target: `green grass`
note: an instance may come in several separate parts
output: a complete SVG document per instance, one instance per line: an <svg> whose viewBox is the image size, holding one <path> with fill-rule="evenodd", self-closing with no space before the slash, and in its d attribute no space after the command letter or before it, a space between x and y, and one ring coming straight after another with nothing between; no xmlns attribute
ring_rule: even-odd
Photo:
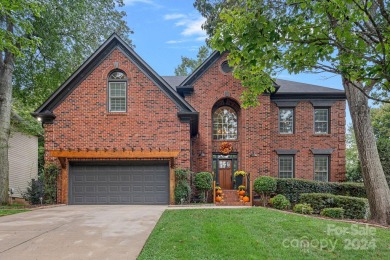
<svg viewBox="0 0 390 260"><path fill-rule="evenodd" d="M355 225L327 220L286 213L258 207L259 208L233 209L204 209L170 210L165 211L154 229L138 259L389 259L390 253L390 229L380 228L374 228L373 235L362 234L362 229L368 227L364 225ZM323 242L323 248L312 243L309 247L300 246L300 241ZM349 233L342 234L328 233L328 226L341 232L342 228L347 228ZM361 231L361 236L353 232L357 230ZM330 243L335 245L334 249Z"/></svg>
<svg viewBox="0 0 390 260"><path fill-rule="evenodd" d="M22 209L0 209L0 217L3 216L15 214L25 212L30 210Z"/></svg>
<svg viewBox="0 0 390 260"><path fill-rule="evenodd" d="M10 204L0 205L0 210L5 209L21 209L29 207L29 205L14 203L15 204Z"/></svg>

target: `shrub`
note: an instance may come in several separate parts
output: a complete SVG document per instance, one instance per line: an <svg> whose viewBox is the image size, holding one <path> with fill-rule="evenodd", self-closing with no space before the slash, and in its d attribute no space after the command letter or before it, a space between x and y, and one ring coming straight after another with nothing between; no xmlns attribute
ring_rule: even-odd
<svg viewBox="0 0 390 260"><path fill-rule="evenodd" d="M28 184L28 186L25 192L22 192L22 197L31 204L33 205L37 204L41 204L41 202L40 198L42 198L43 200L44 194L44 187L43 183L42 178L37 179L39 180L32 179Z"/></svg>
<svg viewBox="0 0 390 260"><path fill-rule="evenodd" d="M255 192L259 194L262 198L263 204L263 206L266 206L266 202L267 202L269 197L271 194L272 193L276 191L277 185L275 178L267 176L261 176L255 179L253 186Z"/></svg>
<svg viewBox="0 0 390 260"><path fill-rule="evenodd" d="M362 219L367 218L368 214L368 203L367 199L363 198L352 197L335 195L324 193L309 193L305 194L301 194L300 201L302 203L306 203L310 204L313 208L314 212L318 214L322 209L327 208L341 208L341 207L345 210L344 215L346 218L355 219Z"/></svg>
<svg viewBox="0 0 390 260"><path fill-rule="evenodd" d="M304 203L300 204L296 204L293 209L293 212L301 214L311 214L313 213L313 209L310 204Z"/></svg>
<svg viewBox="0 0 390 260"><path fill-rule="evenodd" d="M356 197L366 197L365 189L363 184L359 183L347 183L325 182L321 182L309 180L296 179L290 178L276 178L277 184L276 194L282 194L288 198L292 203L298 203L300 194L305 193L329 193L337 195L351 196Z"/></svg>
<svg viewBox="0 0 390 260"><path fill-rule="evenodd" d="M43 179L44 177L44 191L45 203L52 204L57 202L57 178L60 172L60 170L58 166L54 164L48 164L45 168L44 174Z"/></svg>
<svg viewBox="0 0 390 260"><path fill-rule="evenodd" d="M181 204L182 202L189 203L191 194L191 188L187 181L185 180L181 180L177 182L176 185L174 193L175 197L175 203L177 204Z"/></svg>
<svg viewBox="0 0 390 260"><path fill-rule="evenodd" d="M187 180L190 174L190 171L185 169L177 168L179 169L175 169L175 177L176 181L185 180Z"/></svg>
<svg viewBox="0 0 390 260"><path fill-rule="evenodd" d="M322 216L326 216L327 217L340 219L344 218L344 212L345 212L343 208L326 208L322 210L321 211L320 215Z"/></svg>
<svg viewBox="0 0 390 260"><path fill-rule="evenodd" d="M280 194L272 198L271 199L271 203L274 208L282 210L288 209L291 205L290 201L284 196Z"/></svg>
<svg viewBox="0 0 390 260"><path fill-rule="evenodd" d="M201 191L203 195L203 202L206 202L207 200L207 191L212 189L212 184L213 178L211 173L207 172L200 172L196 174L195 177L194 183L197 190Z"/></svg>

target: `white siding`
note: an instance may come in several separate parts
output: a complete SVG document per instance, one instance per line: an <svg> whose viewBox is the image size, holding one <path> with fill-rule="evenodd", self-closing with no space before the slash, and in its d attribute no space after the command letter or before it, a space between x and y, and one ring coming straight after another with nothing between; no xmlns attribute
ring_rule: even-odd
<svg viewBox="0 0 390 260"><path fill-rule="evenodd" d="M10 171L9 182L9 187L14 189L13 197L21 197L21 192L25 191L31 179L36 179L38 174L38 138L35 136L26 135L26 134L18 132L12 132L10 137L9 144L9 155L8 153Z"/></svg>

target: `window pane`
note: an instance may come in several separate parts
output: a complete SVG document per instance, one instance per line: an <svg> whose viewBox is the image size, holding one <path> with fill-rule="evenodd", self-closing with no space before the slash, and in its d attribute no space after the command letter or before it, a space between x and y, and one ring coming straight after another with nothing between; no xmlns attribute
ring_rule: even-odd
<svg viewBox="0 0 390 260"><path fill-rule="evenodd" d="M293 164L294 160L292 159L295 157L291 156L279 156L279 178L293 178L293 168L294 168Z"/></svg>
<svg viewBox="0 0 390 260"><path fill-rule="evenodd" d="M220 107L214 112L213 119L213 138L216 140L233 140L237 139L237 117L236 113L232 108L228 107Z"/></svg>
<svg viewBox="0 0 390 260"><path fill-rule="evenodd" d="M315 156L314 159L314 180L318 181L322 181L327 182L328 180L328 156Z"/></svg>
<svg viewBox="0 0 390 260"><path fill-rule="evenodd" d="M109 79L126 79L126 75L124 73L117 71L118 72L114 72L110 74Z"/></svg>
<svg viewBox="0 0 390 260"><path fill-rule="evenodd" d="M314 121L315 121L314 125L315 133L324 134L324 133L328 133L328 127L329 123L328 114L329 110L327 109L315 109L314 114Z"/></svg>
<svg viewBox="0 0 390 260"><path fill-rule="evenodd" d="M112 112L125 112L126 110L126 83L124 82L110 82L109 85L109 107L110 107L109 111Z"/></svg>
<svg viewBox="0 0 390 260"><path fill-rule="evenodd" d="M293 133L293 109L279 109L279 133L287 133L289 134Z"/></svg>

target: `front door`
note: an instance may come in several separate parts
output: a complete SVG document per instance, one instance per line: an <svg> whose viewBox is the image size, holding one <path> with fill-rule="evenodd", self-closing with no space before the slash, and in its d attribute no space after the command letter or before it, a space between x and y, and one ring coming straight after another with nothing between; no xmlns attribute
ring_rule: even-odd
<svg viewBox="0 0 390 260"><path fill-rule="evenodd" d="M222 189L232 189L232 160L219 160L218 170L219 176L219 184Z"/></svg>

